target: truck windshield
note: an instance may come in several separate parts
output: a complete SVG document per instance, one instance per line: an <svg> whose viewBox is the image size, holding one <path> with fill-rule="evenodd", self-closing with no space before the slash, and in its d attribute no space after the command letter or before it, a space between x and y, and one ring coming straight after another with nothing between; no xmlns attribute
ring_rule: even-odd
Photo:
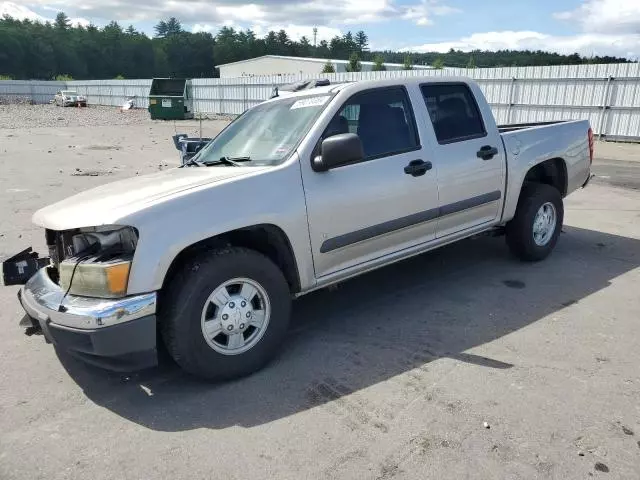
<svg viewBox="0 0 640 480"><path fill-rule="evenodd" d="M200 163L217 163L221 158L232 159L242 159L242 166L253 166L276 165L287 159L330 99L330 95L317 95L284 99L261 104L249 110L239 117L205 147L193 160Z"/></svg>

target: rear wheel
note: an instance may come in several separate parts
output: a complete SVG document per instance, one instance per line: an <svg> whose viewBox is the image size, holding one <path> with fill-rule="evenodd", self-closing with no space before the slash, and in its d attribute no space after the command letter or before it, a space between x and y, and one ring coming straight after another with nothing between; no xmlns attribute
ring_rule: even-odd
<svg viewBox="0 0 640 480"><path fill-rule="evenodd" d="M506 237L507 243L512 252L522 260L527 261L540 261L547 257L554 248L562 228L564 211L562 198L559 191L554 187L544 184L526 184L523 188L518 204L515 216L506 226Z"/></svg>
<svg viewBox="0 0 640 480"><path fill-rule="evenodd" d="M210 379L228 379L250 374L261 368L277 353L286 333L290 317L291 299L288 285L281 271L271 260L257 252L242 248L230 248L211 252L190 261L172 280L163 298L160 321L163 339L171 356L185 370L198 376Z"/></svg>

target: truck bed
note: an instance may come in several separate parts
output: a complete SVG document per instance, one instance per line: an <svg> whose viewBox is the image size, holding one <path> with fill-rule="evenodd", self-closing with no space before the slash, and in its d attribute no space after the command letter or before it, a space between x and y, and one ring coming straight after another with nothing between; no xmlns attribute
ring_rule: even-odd
<svg viewBox="0 0 640 480"><path fill-rule="evenodd" d="M561 121L556 121L536 122L528 123L510 124L498 125L498 129L500 133L504 133L519 130L544 126L559 124L567 122L567 120L559 120Z"/></svg>
<svg viewBox="0 0 640 480"><path fill-rule="evenodd" d="M567 195L584 185L589 176L590 168L590 149L589 144L590 126L588 120L569 120L561 121L504 125L499 127L500 135L503 141L507 158L508 173L507 200L503 219L508 221L512 218L515 212L521 185L531 165L539 163L541 159L548 160L561 159L564 166L564 181L566 186L563 194Z"/></svg>

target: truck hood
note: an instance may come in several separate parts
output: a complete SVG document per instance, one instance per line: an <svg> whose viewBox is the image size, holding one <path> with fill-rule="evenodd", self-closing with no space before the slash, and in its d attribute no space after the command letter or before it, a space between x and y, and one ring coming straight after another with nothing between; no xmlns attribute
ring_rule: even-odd
<svg viewBox="0 0 640 480"><path fill-rule="evenodd" d="M156 204L166 201L189 190L244 176L262 169L257 167L204 167L176 168L152 174L130 178L107 184L85 191L39 210L33 215L33 223L42 227L54 230L65 230L73 228L115 224L121 219L149 208Z"/></svg>

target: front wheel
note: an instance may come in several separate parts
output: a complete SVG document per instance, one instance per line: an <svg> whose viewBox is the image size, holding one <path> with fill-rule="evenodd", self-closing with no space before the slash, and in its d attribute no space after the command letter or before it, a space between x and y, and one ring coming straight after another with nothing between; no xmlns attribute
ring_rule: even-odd
<svg viewBox="0 0 640 480"><path fill-rule="evenodd" d="M288 284L279 268L269 259L260 253L245 248L228 248L207 253L191 261L174 277L162 298L160 325L163 338L170 354L181 367L192 374L209 379L228 379L247 375L259 369L275 356L286 334L291 310L291 298Z"/></svg>
<svg viewBox="0 0 640 480"><path fill-rule="evenodd" d="M559 191L554 187L544 184L527 184L523 188L514 218L506 225L506 240L509 247L516 256L525 261L539 261L545 259L553 250L557 242L563 223L564 210L562 198Z"/></svg>

